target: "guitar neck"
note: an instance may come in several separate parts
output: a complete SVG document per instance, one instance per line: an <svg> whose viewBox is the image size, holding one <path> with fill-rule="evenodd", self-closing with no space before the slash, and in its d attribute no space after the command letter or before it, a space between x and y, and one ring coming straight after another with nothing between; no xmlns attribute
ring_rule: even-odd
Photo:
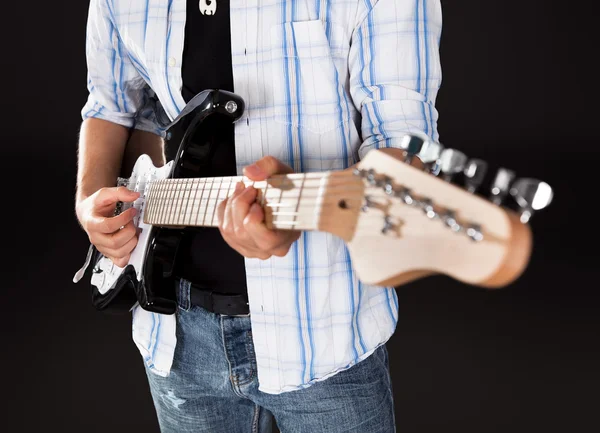
<svg viewBox="0 0 600 433"><path fill-rule="evenodd" d="M317 173L281 175L274 176L265 181L255 182L243 176L228 177L171 179L156 180L150 186L146 198L144 222L152 225L178 227L218 227L218 205L225 199L233 194L237 183L243 182L245 186L252 186L258 190L257 202L264 208L267 227L275 229L304 230L317 230L319 225L319 217L323 202L323 198L330 173Z"/></svg>

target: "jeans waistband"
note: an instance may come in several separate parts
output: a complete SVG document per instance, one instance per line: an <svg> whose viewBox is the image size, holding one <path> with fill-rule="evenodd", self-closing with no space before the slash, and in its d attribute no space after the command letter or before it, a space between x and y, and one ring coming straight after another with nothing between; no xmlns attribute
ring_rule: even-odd
<svg viewBox="0 0 600 433"><path fill-rule="evenodd" d="M176 279L177 297L178 307L188 312L192 306L200 307L216 314L231 316L247 316L250 314L247 294L229 294L216 292L205 288L194 285L191 281L182 278Z"/></svg>

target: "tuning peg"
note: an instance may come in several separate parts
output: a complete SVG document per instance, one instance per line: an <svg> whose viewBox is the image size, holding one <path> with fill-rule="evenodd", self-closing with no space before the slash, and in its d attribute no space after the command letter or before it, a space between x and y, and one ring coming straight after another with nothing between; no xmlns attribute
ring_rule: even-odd
<svg viewBox="0 0 600 433"><path fill-rule="evenodd" d="M404 160L405 163L410 164L415 156L419 154L425 142L422 138L414 135L405 135L401 141L400 146L406 153Z"/></svg>
<svg viewBox="0 0 600 433"><path fill-rule="evenodd" d="M453 176L463 171L465 167L467 161L467 157L464 153L459 151L455 149L444 149L441 154L440 161L440 169L443 175L443 179L450 182Z"/></svg>
<svg viewBox="0 0 600 433"><path fill-rule="evenodd" d="M522 223L527 223L530 219L534 212L545 208L551 203L553 196L553 189L546 183L536 179L524 178L516 181L510 189L510 193L514 198L521 209L521 214L520 219Z"/></svg>
<svg viewBox="0 0 600 433"><path fill-rule="evenodd" d="M505 197L509 190L510 186L512 182L515 177L515 172L504 168L500 168L497 173L495 178L492 184L491 191L491 195L490 199L494 204L498 205L502 204Z"/></svg>
<svg viewBox="0 0 600 433"><path fill-rule="evenodd" d="M486 173L488 164L484 161L480 159L471 159L468 163L463 172L465 180L465 184L468 191L472 193L475 193L477 189L482 183Z"/></svg>
<svg viewBox="0 0 600 433"><path fill-rule="evenodd" d="M437 176L440 170L440 157L443 150L443 146L438 142L427 140L423 145L420 151L417 156L421 161L423 163L424 169L427 172Z"/></svg>

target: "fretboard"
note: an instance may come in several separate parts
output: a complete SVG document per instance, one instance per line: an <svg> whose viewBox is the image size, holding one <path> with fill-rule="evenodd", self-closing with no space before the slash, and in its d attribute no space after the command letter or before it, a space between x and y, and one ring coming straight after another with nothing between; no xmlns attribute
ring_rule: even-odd
<svg viewBox="0 0 600 433"><path fill-rule="evenodd" d="M317 230L322 206L323 196L329 173L322 173L294 174L273 176L266 181L254 182L243 176L231 177L173 179L155 180L147 189L144 217L144 222L151 225L184 227L189 226L216 227L219 223L217 206L226 198L232 195L238 182L243 182L245 186L252 186L259 191L257 201L265 210L265 221L270 228L302 230Z"/></svg>

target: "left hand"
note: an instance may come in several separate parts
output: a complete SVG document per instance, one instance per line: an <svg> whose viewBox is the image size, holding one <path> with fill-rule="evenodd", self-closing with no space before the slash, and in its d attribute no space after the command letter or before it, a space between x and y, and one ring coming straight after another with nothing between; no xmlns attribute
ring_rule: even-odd
<svg viewBox="0 0 600 433"><path fill-rule="evenodd" d="M291 230L269 230L264 223L264 213L262 208L256 201L258 192L253 186L245 187L240 181L232 195L219 204L217 211L219 223L219 229L225 241L234 249L246 258L258 258L264 260L274 256L282 257L286 255L292 244L300 237L300 232ZM262 181L275 174L285 174L293 172L292 168L273 157L267 156L253 164L244 168L244 175L254 181Z"/></svg>

